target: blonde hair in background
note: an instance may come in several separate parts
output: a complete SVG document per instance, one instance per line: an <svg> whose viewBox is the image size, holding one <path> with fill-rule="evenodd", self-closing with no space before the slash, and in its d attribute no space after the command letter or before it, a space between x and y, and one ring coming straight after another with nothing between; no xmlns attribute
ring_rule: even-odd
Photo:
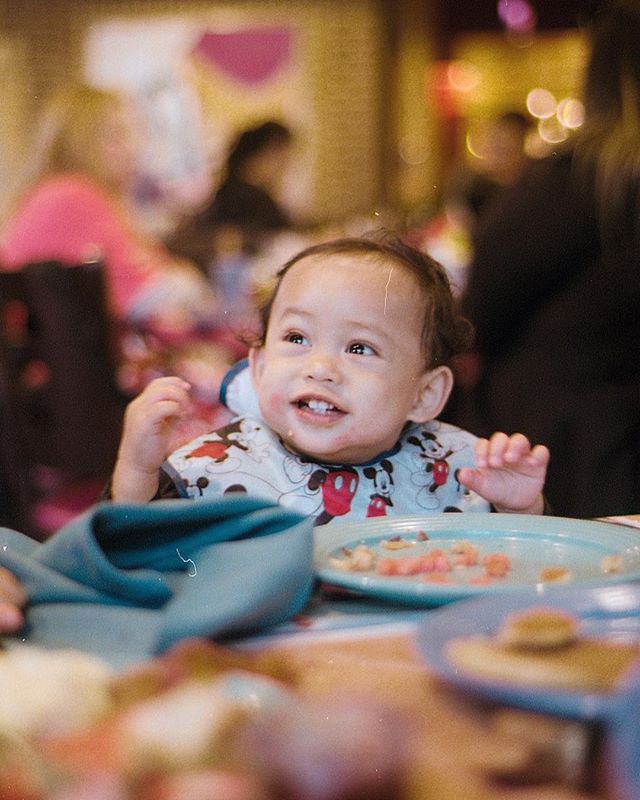
<svg viewBox="0 0 640 800"><path fill-rule="evenodd" d="M108 124L116 112L128 106L126 95L81 84L60 90L54 93L43 107L36 123L32 146L0 224L10 218L26 192L44 176L64 172L78 172L95 179L107 189L119 194L119 187L111 185L111 179L104 169L101 134L103 127Z"/></svg>
<svg viewBox="0 0 640 800"><path fill-rule="evenodd" d="M100 157L100 130L111 115L124 105L124 98L117 93L86 86L79 86L57 92L51 99L43 114L34 149L38 174L72 171L82 172L104 182L106 177L101 170L102 161Z"/></svg>

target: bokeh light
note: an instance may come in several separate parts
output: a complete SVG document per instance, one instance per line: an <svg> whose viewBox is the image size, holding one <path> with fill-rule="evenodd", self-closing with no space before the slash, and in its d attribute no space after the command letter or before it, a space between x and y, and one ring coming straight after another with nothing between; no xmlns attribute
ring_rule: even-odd
<svg viewBox="0 0 640 800"><path fill-rule="evenodd" d="M406 164L410 166L416 166L426 162L428 155L428 148L423 140L414 136L406 135L400 139L398 147L398 153L401 160Z"/></svg>
<svg viewBox="0 0 640 800"><path fill-rule="evenodd" d="M497 4L497 12L500 19L509 31L523 33L530 32L535 26L537 22L537 17L530 3L525 0L499 0Z"/></svg>
<svg viewBox="0 0 640 800"><path fill-rule="evenodd" d="M481 80L481 74L478 68L469 62L464 60L455 60L450 62L447 68L447 77L450 84L455 90L462 92L467 92L476 88L479 84Z"/></svg>
<svg viewBox="0 0 640 800"><path fill-rule="evenodd" d="M568 131L558 120L554 115L545 119L540 119L538 123L538 132L542 140L550 144L557 144L565 141L568 137Z"/></svg>
<svg viewBox="0 0 640 800"><path fill-rule="evenodd" d="M466 133L465 141L465 145L469 154L475 158L480 159L484 159L483 147L481 142L477 140L475 133L470 130Z"/></svg>
<svg viewBox="0 0 640 800"><path fill-rule="evenodd" d="M558 106L555 96L549 90L539 87L533 89L528 93L526 103L529 113L533 116L539 119L546 119L555 115Z"/></svg>
<svg viewBox="0 0 640 800"><path fill-rule="evenodd" d="M585 111L583 103L579 100L574 98L565 98L559 101L556 112L557 119L564 127L572 130L578 128L583 124Z"/></svg>

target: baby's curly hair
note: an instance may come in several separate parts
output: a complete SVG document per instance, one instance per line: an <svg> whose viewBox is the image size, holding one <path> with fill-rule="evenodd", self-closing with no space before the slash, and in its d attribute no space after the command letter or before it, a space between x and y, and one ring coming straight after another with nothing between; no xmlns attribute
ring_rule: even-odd
<svg viewBox="0 0 640 800"><path fill-rule="evenodd" d="M424 297L425 312L421 340L428 368L449 364L453 357L469 349L473 339L473 330L470 322L459 313L446 272L440 264L428 255L414 248L395 235L385 232L375 232L359 237L341 238L313 245L301 251L284 264L275 277L275 282L259 309L262 334L253 344L258 347L263 344L268 328L272 308L283 278L295 264L309 257L340 255L360 257L376 262L389 262L411 273L415 277Z"/></svg>

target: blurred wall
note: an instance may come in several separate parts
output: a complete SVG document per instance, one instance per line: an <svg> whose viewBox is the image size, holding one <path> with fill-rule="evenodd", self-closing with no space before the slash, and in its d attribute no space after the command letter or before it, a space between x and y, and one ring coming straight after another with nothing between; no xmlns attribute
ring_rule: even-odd
<svg viewBox="0 0 640 800"><path fill-rule="evenodd" d="M28 156L28 139L24 136L29 127L30 117L29 101L30 89L29 73L27 67L27 48L21 39L8 36L0 36L0 74L6 77L1 91L2 101L0 105L0 220L6 212L11 198L19 180L19 167Z"/></svg>
<svg viewBox="0 0 640 800"><path fill-rule="evenodd" d="M29 132L42 102L53 89L83 75L86 63L85 45L102 26L119 21L198 20L221 31L242 24L284 24L294 29L299 68L283 91L280 110L300 128L301 163L291 189L309 221L332 222L355 216L373 216L391 207L402 221L416 213L431 211L439 200L448 168L464 147L466 133L472 125L506 106L522 108L530 88L539 84L559 94L577 92L584 52L574 31L542 31L528 42L505 38L492 4L486 7L483 18L492 16L491 30L464 32L464 18L448 0L180 0L7 0L0 0L0 63L5 77L0 93L0 214L4 209L28 151ZM440 65L455 59L476 66L483 81L461 95L433 82ZM243 93L231 91L222 104L213 92L207 97L211 106L222 105L229 130L241 121ZM246 115L257 111L247 102Z"/></svg>
<svg viewBox="0 0 640 800"><path fill-rule="evenodd" d="M411 205L429 183L430 157L425 159L424 139L431 133L423 92L424 60L431 57L420 9L425 3L406 2L410 14L397 21L389 6L405 6L369 0L297 0L212 3L201 0L183 0L179 4L165 0L17 0L0 0L0 58L6 50L3 66L13 80L3 82L1 107L21 108L12 118L12 128L4 133L5 173L18 172L21 150L44 98L54 89L83 75L85 60L84 46L92 31L109 20L182 17L201 20L204 24L233 25L242 20L262 23L278 21L294 26L300 39L301 77L310 108L300 116L308 166L306 177L310 185L307 210L312 220L325 222L374 213L380 205ZM393 23L393 36L389 39L389 26Z"/></svg>

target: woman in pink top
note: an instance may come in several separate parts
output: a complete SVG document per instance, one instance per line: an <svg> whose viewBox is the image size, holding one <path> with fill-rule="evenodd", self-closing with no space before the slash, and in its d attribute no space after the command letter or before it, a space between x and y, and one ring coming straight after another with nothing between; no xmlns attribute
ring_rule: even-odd
<svg viewBox="0 0 640 800"><path fill-rule="evenodd" d="M160 242L138 228L128 200L136 173L136 151L132 109L123 95L80 85L55 97L44 115L40 143L33 153L34 174L0 233L0 269L17 270L29 263L53 260L72 266L97 258L104 261L108 296L112 316L118 323L119 338L117 380L124 393L133 396L154 376L178 373L193 384L197 407L194 430L219 425L218 384L237 355L222 344L214 322L219 318L218 305L207 278L190 262L176 259Z"/></svg>
<svg viewBox="0 0 640 800"><path fill-rule="evenodd" d="M126 201L136 169L136 156L130 108L119 94L82 86L65 92L56 97L44 118L40 156L36 152L37 177L19 200L0 237L0 261L5 269L16 269L30 262L57 260L72 266L97 256L104 260L111 306L115 317L136 323L159 321L171 327L187 327L212 320L215 299L203 275L192 265L177 261L162 245L136 228Z"/></svg>

